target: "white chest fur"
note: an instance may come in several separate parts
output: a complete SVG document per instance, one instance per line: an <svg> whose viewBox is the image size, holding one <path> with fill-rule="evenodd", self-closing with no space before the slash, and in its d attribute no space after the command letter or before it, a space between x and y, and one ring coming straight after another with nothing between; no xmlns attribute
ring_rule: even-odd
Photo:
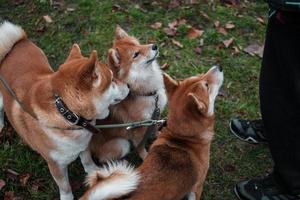
<svg viewBox="0 0 300 200"><path fill-rule="evenodd" d="M50 151L50 157L57 162L61 164L67 164L75 160L78 156L80 152L85 151L88 145L92 135L93 134L86 130L70 130L66 131L56 130L51 128L43 127L43 130L52 141L56 147L55 149Z"/></svg>

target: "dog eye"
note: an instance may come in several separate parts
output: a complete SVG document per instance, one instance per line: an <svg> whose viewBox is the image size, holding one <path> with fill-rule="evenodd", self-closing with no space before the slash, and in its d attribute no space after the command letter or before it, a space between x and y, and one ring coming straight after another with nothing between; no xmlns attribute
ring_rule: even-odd
<svg viewBox="0 0 300 200"><path fill-rule="evenodd" d="M133 58L135 58L139 56L140 52L135 52L133 56Z"/></svg>
<svg viewBox="0 0 300 200"><path fill-rule="evenodd" d="M208 90L209 90L209 86L207 82L206 81L205 86L207 89Z"/></svg>

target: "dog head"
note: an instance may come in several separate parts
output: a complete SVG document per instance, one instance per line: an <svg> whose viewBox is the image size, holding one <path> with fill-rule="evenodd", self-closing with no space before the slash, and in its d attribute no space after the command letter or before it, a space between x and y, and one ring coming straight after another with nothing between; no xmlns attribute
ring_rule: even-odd
<svg viewBox="0 0 300 200"><path fill-rule="evenodd" d="M126 84L114 80L112 72L106 65L99 62L97 58L97 52L93 51L89 58L82 56L79 46L74 44L69 55L64 64L61 65L55 75L55 77L52 82L57 93L72 111L89 119L99 118L102 119L108 116L109 112L108 107L121 101L128 95L129 90Z"/></svg>
<svg viewBox="0 0 300 200"><path fill-rule="evenodd" d="M173 79L168 75L164 73L164 81L166 88L167 93L169 100L169 119L170 123L175 126L188 124L182 129L190 130L191 133L205 127L213 126L214 110L214 105L216 97L223 82L223 76L222 67L214 66L206 73L191 77L181 81L177 81Z"/></svg>
<svg viewBox="0 0 300 200"><path fill-rule="evenodd" d="M129 84L131 91L136 93L141 92L147 93L158 89L163 85L160 69L156 61L158 54L158 49L157 45L153 44L140 44L138 40L134 37L128 35L119 25L116 29L114 42L113 43L113 47L109 50L108 55L109 66L110 66L115 76L123 82Z"/></svg>

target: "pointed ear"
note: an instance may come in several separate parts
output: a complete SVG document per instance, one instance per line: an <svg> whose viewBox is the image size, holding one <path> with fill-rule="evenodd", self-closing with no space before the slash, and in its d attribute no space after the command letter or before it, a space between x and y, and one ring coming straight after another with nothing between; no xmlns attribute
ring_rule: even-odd
<svg viewBox="0 0 300 200"><path fill-rule="evenodd" d="M117 68L121 67L120 66L120 59L118 51L114 49L109 49L108 54L108 58L109 66Z"/></svg>
<svg viewBox="0 0 300 200"><path fill-rule="evenodd" d="M89 88L94 87L96 87L100 85L101 81L100 69L98 60L97 59L97 51L94 50L91 54L88 62L82 71L80 79L82 81L82 85Z"/></svg>
<svg viewBox="0 0 300 200"><path fill-rule="evenodd" d="M172 96L173 92L174 93L178 86L179 85L177 81L170 77L168 74L164 73L163 74L163 78L166 90L169 97Z"/></svg>
<svg viewBox="0 0 300 200"><path fill-rule="evenodd" d="M205 104L193 93L188 93L188 96L191 102L191 104L195 105L199 112L203 114L204 114L208 111L206 111L207 109Z"/></svg>
<svg viewBox="0 0 300 200"><path fill-rule="evenodd" d="M80 46L79 48L78 44L74 43L72 47L69 55L65 62L66 62L73 59L78 58L83 58L82 54L81 53Z"/></svg>
<svg viewBox="0 0 300 200"><path fill-rule="evenodd" d="M127 31L124 31L118 24L115 31L115 39L118 40L123 38L127 36L129 35L125 32Z"/></svg>

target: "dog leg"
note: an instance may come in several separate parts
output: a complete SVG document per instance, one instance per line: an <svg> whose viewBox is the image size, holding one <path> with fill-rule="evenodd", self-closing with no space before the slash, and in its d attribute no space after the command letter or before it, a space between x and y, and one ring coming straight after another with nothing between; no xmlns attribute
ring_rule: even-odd
<svg viewBox="0 0 300 200"><path fill-rule="evenodd" d="M199 183L197 183L194 188L190 194L193 193L195 197L195 199L196 200L196 199L199 200L202 194L203 188L203 182Z"/></svg>
<svg viewBox="0 0 300 200"><path fill-rule="evenodd" d="M128 153L130 152L130 144L128 141L128 140L121 138L116 138L107 142L99 149L98 158L100 162L105 162L110 160L119 159L123 157Z"/></svg>
<svg viewBox="0 0 300 200"><path fill-rule="evenodd" d="M79 154L81 161L82 164L86 173L88 173L88 174L94 171L99 169L99 168L94 162L92 159L91 154L89 149L87 147L87 149Z"/></svg>
<svg viewBox="0 0 300 200"><path fill-rule="evenodd" d="M59 188L60 196L60 200L72 200L74 199L69 181L67 165L60 165L58 164L54 161L49 161L48 164L49 169L53 177Z"/></svg>
<svg viewBox="0 0 300 200"><path fill-rule="evenodd" d="M0 132L1 132L4 126L4 107L3 96L1 92L0 93Z"/></svg>
<svg viewBox="0 0 300 200"><path fill-rule="evenodd" d="M142 160L144 160L148 154L148 153L145 148L144 146L143 148L142 148L138 150L139 156L140 156Z"/></svg>

